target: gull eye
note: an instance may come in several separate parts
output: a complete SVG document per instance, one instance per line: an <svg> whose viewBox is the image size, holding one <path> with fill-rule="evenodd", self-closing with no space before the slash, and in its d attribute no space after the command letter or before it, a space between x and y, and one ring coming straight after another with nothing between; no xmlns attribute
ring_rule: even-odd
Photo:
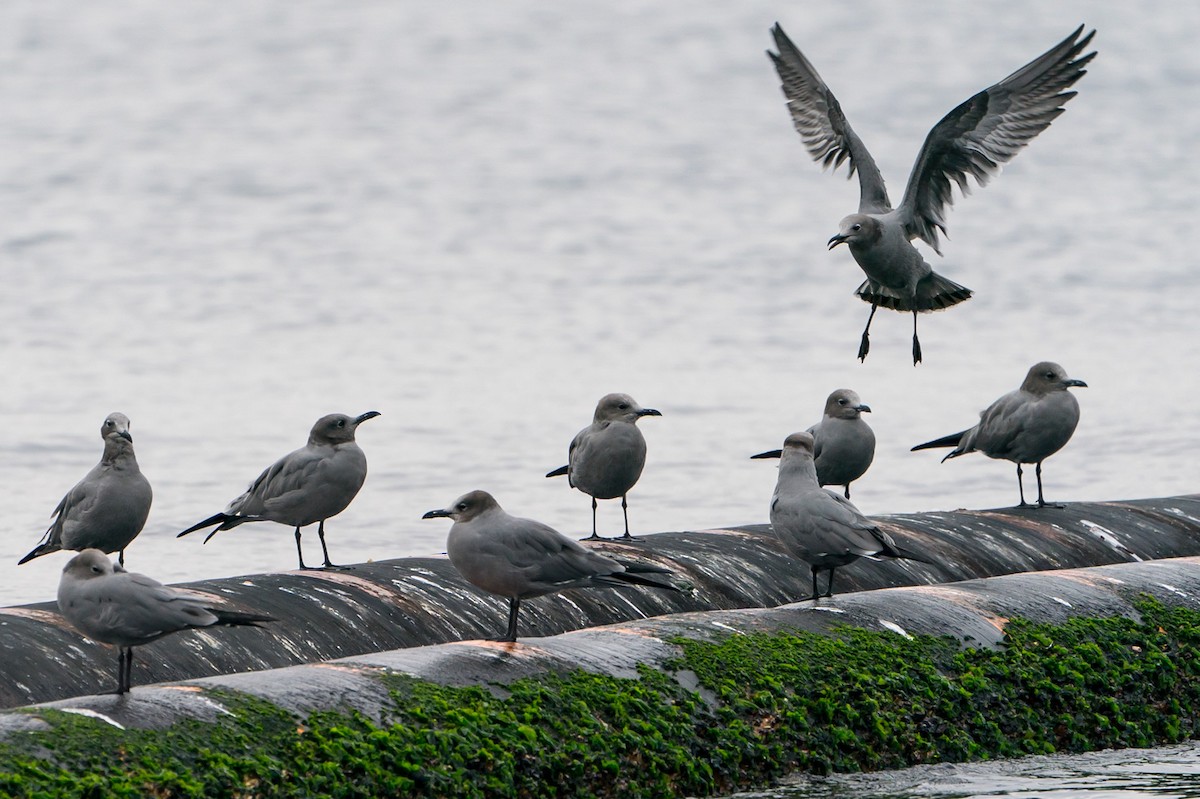
<svg viewBox="0 0 1200 799"><path fill-rule="evenodd" d="M103 571L102 570L98 565L94 565L90 568L93 573L99 574Z"/></svg>
<svg viewBox="0 0 1200 799"><path fill-rule="evenodd" d="M1049 371L1045 373L1045 377L1052 380L1056 378L1056 374L1052 371Z"/></svg>
<svg viewBox="0 0 1200 799"><path fill-rule="evenodd" d="M465 502L461 502L456 506L456 510L460 512L466 511L469 507L469 504Z"/></svg>
<svg viewBox="0 0 1200 799"><path fill-rule="evenodd" d="M345 426L345 420L341 419L339 419L335 425L339 428L344 428Z"/></svg>
<svg viewBox="0 0 1200 799"><path fill-rule="evenodd" d="M838 404L841 405L846 405L847 401L847 400L843 398L838 400Z"/></svg>
<svg viewBox="0 0 1200 799"><path fill-rule="evenodd" d="M861 224L854 224L851 228L851 230L856 231L862 230L861 229Z"/></svg>
<svg viewBox="0 0 1200 799"><path fill-rule="evenodd" d="M629 405L625 403L622 403L617 406L621 410L627 410L629 409Z"/></svg>

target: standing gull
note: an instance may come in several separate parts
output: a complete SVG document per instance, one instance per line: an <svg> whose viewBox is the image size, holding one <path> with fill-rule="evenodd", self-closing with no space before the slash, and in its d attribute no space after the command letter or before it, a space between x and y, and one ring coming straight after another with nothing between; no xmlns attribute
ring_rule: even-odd
<svg viewBox="0 0 1200 799"><path fill-rule="evenodd" d="M952 184L957 184L965 196L969 192L968 175L982 186L1064 110L1064 104L1077 92L1065 91L1083 75L1095 52L1079 56L1094 36L1094 30L1081 38L1083 25L1054 47L998 83L974 95L947 114L931 129L917 158L899 206L893 210L880 171L862 141L851 128L836 99L814 68L777 23L772 31L779 53L768 52L782 81L782 89L795 126L811 156L825 167L836 168L848 159L850 176L858 171L860 188L859 211L844 218L829 243L830 250L844 242L867 277L855 293L873 306L861 339L858 357L864 360L869 350L869 327L878 306L913 314L913 364L921 362L921 350L916 329L917 313L945 309L970 298L971 291L934 272L910 241L920 237L940 255L938 231L945 233L945 211L953 201Z"/></svg>
<svg viewBox="0 0 1200 799"><path fill-rule="evenodd" d="M592 424L578 432L569 446L569 464L547 473L546 477L567 475L571 486L592 497L593 527L591 540L599 539L596 522L597 500L621 498L625 526L624 539L632 539L629 529L627 509L627 492L637 483L643 468L647 450L644 436L635 424L643 416L661 416L660 411L640 407L628 394L614 393L603 397L597 405Z"/></svg>
<svg viewBox="0 0 1200 799"><path fill-rule="evenodd" d="M246 522L273 521L294 527L300 570L313 568L305 565L301 545L301 528L319 522L318 533L324 556L323 568L343 568L332 563L326 546L324 526L325 521L343 511L355 497L363 484L367 473L367 459L355 440L356 428L366 420L379 416L380 412L370 411L355 417L339 414L325 415L313 425L307 445L281 458L259 476L242 495L232 501L226 509L182 531L177 537L217 524L215 529L204 539L205 543L218 532L231 529Z"/></svg>
<svg viewBox="0 0 1200 799"><path fill-rule="evenodd" d="M1062 366L1052 362L1041 362L1030 368L1020 388L1004 395L980 413L980 422L972 428L915 446L911 451L943 447L955 447L942 461L978 450L990 458L1008 460L1016 463L1020 497L1019 507L1029 507L1024 498L1022 464L1035 463L1038 488L1037 507L1045 507L1042 483L1042 461L1062 448L1071 438L1079 420L1080 412L1077 400L1067 389L1088 386L1084 381L1068 378Z"/></svg>
<svg viewBox="0 0 1200 799"><path fill-rule="evenodd" d="M215 607L204 597L164 586L151 578L119 569L99 549L89 548L73 557L64 567L57 594L58 609L68 621L89 638L118 647L118 695L131 691L132 648L183 630L221 625L231 626L252 625L275 620L270 616L233 611Z"/></svg>
<svg viewBox="0 0 1200 799"><path fill-rule="evenodd" d="M873 558L888 557L930 562L922 556L899 547L891 537L842 496L820 487L814 462L814 438L809 432L792 433L785 441L783 449L754 457L781 456L778 478L770 508L770 518L773 531L790 553L810 564L814 599L831 596L835 569L863 557ZM818 593L817 576L822 569L829 572L827 590L823 595Z"/></svg>
<svg viewBox="0 0 1200 799"><path fill-rule="evenodd" d="M447 553L452 564L468 582L486 591L509 599L508 627L502 641L516 641L517 621L521 600L558 592L570 588L603 585L637 585L677 591L674 586L642 574L669 574L669 570L641 563L621 562L592 551L541 522L509 515L488 492L477 490L461 496L448 508L426 512L423 519L446 517L454 521L448 536Z"/></svg>
<svg viewBox="0 0 1200 799"><path fill-rule="evenodd" d="M106 553L118 552L120 564L124 564L124 550L141 531L147 519L152 500L152 491L149 483L140 471L134 452L129 419L123 413L112 413L104 420L100 432L105 445L100 462L64 496L53 512L54 518L41 543L18 562L23 564L42 555L61 550L99 549Z"/></svg>
<svg viewBox="0 0 1200 799"><path fill-rule="evenodd" d="M814 455L819 485L843 485L845 498L850 499L849 484L864 474L872 463L875 450L875 434L860 414L871 411L870 407L862 403L856 392L848 389L839 389L830 394L826 401L823 419L806 431L815 438ZM781 450L774 450L751 457L756 458L780 458Z"/></svg>

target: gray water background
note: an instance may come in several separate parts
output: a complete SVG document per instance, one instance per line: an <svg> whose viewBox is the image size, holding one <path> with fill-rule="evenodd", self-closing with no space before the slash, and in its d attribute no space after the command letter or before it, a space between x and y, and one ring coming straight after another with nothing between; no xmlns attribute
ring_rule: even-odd
<svg viewBox="0 0 1200 799"><path fill-rule="evenodd" d="M1080 755L1040 756L983 763L930 765L885 772L818 777L800 776L784 780L782 788L736 794L732 799L914 799L921 796L931 799L981 799L1001 796L1010 799L1067 799L1084 795L1089 799L1193 799L1200 796L1200 744L1192 743L1148 749L1110 750Z"/></svg>
<svg viewBox="0 0 1200 799"><path fill-rule="evenodd" d="M1084 416L1073 442L1045 464L1050 499L1106 500L1200 491L1198 391L1195 144L1200 140L1200 5L1170 2L745 2L629 0L607 3L196 2L13 0L0 5L0 343L6 380L0 395L0 603L52 599L66 552L17 568L61 496L99 459L99 423L114 409L131 416L139 460L156 493L147 528L128 551L129 568L172 582L294 567L291 532L278 524L247 525L203 545L174 533L223 507L275 458L303 444L313 420L329 411L384 413L359 430L371 473L356 503L328 524L333 559L346 562L442 551L447 524L419 517L475 487L490 490L507 509L579 535L590 528L589 498L541 475L565 462L567 445L605 392L623 390L664 415L642 421L651 454L629 502L635 532L766 522L775 469L747 457L816 422L830 390L851 386L872 406L879 455L853 497L867 514L1014 504L1014 467L975 455L946 464L909 446L966 427L1037 360L1054 359L1091 386L1078 392ZM1087 22L1100 52L1065 113L988 186L955 203L938 269L977 292L968 304L920 319L926 363L911 366L909 318L879 313L867 363L853 358L869 307L851 295L862 276L845 250L825 251L840 218L857 207L857 183L820 172L795 135L765 49L778 19L819 68L899 197L924 134L947 111ZM601 532L620 531L620 503L604 504Z"/></svg>

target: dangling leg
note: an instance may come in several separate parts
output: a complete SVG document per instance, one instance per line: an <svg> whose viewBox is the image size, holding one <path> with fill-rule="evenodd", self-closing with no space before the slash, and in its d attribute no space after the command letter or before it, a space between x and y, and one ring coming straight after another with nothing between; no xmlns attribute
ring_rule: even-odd
<svg viewBox="0 0 1200 799"><path fill-rule="evenodd" d="M301 527L297 526L294 533L298 556L300 570L311 570L316 568L305 566L301 545Z"/></svg>
<svg viewBox="0 0 1200 799"><path fill-rule="evenodd" d="M511 597L510 602L508 624L505 637L497 640L504 642L516 642L517 624L520 603L520 597Z"/></svg>
<svg viewBox="0 0 1200 799"><path fill-rule="evenodd" d="M595 497L592 497L593 530L591 536L582 540L600 540L597 531L597 501Z"/></svg>
<svg viewBox="0 0 1200 799"><path fill-rule="evenodd" d="M324 558L323 569L346 570L353 570L353 567L337 565L331 562L326 544L324 530L324 519L319 524L318 532L319 538L322 548Z"/></svg>
<svg viewBox="0 0 1200 799"><path fill-rule="evenodd" d="M823 595L826 597L832 597L832 588L836 567L832 567L829 571L829 575L827 587L827 592Z"/></svg>
<svg viewBox="0 0 1200 799"><path fill-rule="evenodd" d="M1056 503L1049 503L1044 500L1041 475L1042 469L1041 462L1037 462L1035 472L1037 478L1038 490L1038 499L1037 501L1038 507L1045 507L1064 508L1064 505Z"/></svg>
<svg viewBox="0 0 1200 799"><path fill-rule="evenodd" d="M124 565L124 549L122 548L119 552L118 562L121 567L125 566Z"/></svg>
<svg viewBox="0 0 1200 799"><path fill-rule="evenodd" d="M640 541L641 539L631 536L629 529L627 507L627 497L622 494L622 506L624 518L625 530L623 540L630 541Z"/></svg>
<svg viewBox="0 0 1200 799"><path fill-rule="evenodd" d="M869 328L878 306L873 303L869 317L861 338L859 350L857 356L860 362L864 361L869 351Z"/></svg>
<svg viewBox="0 0 1200 799"><path fill-rule="evenodd" d="M844 485L844 495L847 500L851 499L850 498L850 494L849 483Z"/></svg>
<svg viewBox="0 0 1200 799"><path fill-rule="evenodd" d="M1020 501L1018 507L1022 508L1027 507L1031 506L1025 501L1023 493L1023 472L1020 462L1017 465L1018 485L1019 483Z"/></svg>
<svg viewBox="0 0 1200 799"><path fill-rule="evenodd" d="M913 339L913 347L912 351L914 367L922 361L922 354L917 332L917 311L913 310L913 317L914 326Z"/></svg>

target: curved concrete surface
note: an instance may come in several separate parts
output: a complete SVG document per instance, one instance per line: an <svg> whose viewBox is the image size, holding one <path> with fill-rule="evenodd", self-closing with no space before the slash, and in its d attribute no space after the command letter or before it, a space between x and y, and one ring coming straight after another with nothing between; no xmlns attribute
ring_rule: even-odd
<svg viewBox="0 0 1200 799"><path fill-rule="evenodd" d="M146 684L319 662L369 653L498 635L505 625L506 602L483 594L462 581L444 557L399 559L359 565L353 572L284 572L184 584L234 606L269 613L280 620L264 629L224 629L177 634L137 649L134 667L135 705L151 701ZM901 544L937 559L937 566L907 561L859 562L838 571L837 590L848 592L908 585L930 585L1026 571L1092 566L1200 554L1200 495L1120 502L1072 504L1063 509L934 512L876 517ZM598 547L619 557L640 557L675 570L679 593L632 589L581 589L524 603L521 636L550 636L570 630L673 613L776 606L808 596L808 567L784 553L765 524L731 529L657 534L638 544L603 542ZM110 690L115 683L115 651L80 636L63 620L52 603L0 609L0 673L0 706L11 707ZM334 682L330 670L351 673L360 666L329 665L321 679ZM597 652L596 657L623 657L637 653L626 642L620 652ZM857 599L836 597L838 608L850 608ZM435 657L424 649L413 651L413 658ZM832 611L822 609L816 618L832 617Z"/></svg>

